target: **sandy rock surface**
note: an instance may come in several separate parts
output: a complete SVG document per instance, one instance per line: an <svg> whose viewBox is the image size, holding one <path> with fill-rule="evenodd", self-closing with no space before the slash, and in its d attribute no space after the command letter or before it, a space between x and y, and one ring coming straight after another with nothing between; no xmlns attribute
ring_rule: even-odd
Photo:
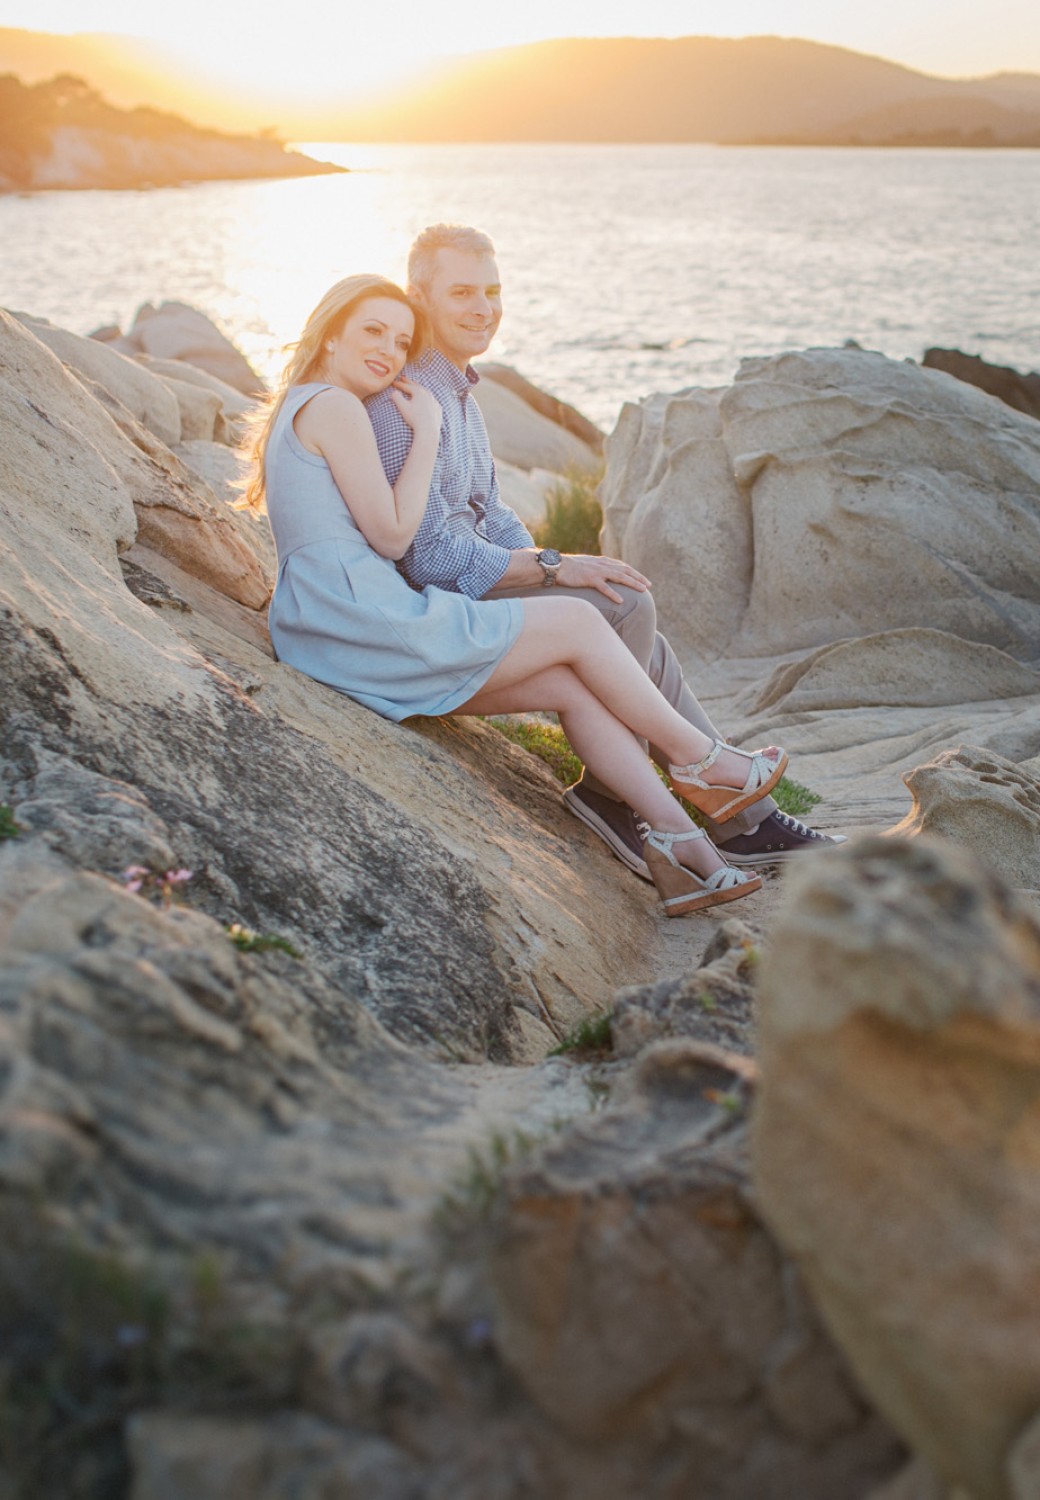
<svg viewBox="0 0 1040 1500"><path fill-rule="evenodd" d="M761 1088L755 1120L755 1178L765 1214L800 1267L822 1312L876 1404L941 1476L981 1500L1031 1493L1010 1476L1030 1472L1023 1430L1040 1408L1040 1334L1037 1287L1040 1180L1040 922L1037 908L955 843L877 839L830 853L796 872L762 969Z"/></svg>

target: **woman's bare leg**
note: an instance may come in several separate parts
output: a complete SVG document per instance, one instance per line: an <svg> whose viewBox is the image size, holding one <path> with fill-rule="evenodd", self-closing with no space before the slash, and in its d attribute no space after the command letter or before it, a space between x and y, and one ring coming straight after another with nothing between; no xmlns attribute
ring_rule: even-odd
<svg viewBox="0 0 1040 1500"><path fill-rule="evenodd" d="M681 766L700 761L712 747L712 741L671 707L597 610L587 603L555 594L552 598L520 601L526 620L521 634L477 698L524 684L526 680L552 666L569 666L609 713L640 737L661 748L674 765ZM703 777L709 784L742 786L748 763L731 752L723 752ZM464 713L523 711L503 709L474 708L467 704L455 712ZM530 700L528 709L552 706ZM593 764L582 750L574 746L587 764ZM625 796L620 788L613 787L619 796Z"/></svg>
<svg viewBox="0 0 1040 1500"><path fill-rule="evenodd" d="M555 710L569 742L592 772L658 830L678 833L691 831L695 825L662 781L639 740L593 693L569 666L556 666L534 673L510 687L485 688L455 713L494 714ZM676 846L676 858L703 877L711 874L726 862L707 838Z"/></svg>

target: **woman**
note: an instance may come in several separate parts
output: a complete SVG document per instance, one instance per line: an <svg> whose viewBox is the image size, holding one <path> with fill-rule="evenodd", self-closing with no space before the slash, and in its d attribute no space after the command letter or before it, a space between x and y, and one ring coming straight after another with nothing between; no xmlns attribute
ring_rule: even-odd
<svg viewBox="0 0 1040 1500"><path fill-rule="evenodd" d="M437 589L412 590L396 570L422 519L436 460L442 409L430 392L400 376L406 360L422 353L423 321L399 287L381 277L361 274L337 283L309 317L258 440L249 503L266 503L279 557L279 574L270 610L270 633L279 658L396 721L412 715L488 714L554 709L577 755L651 825L645 856L668 916L738 899L761 886L760 877L730 867L665 786L638 743L637 734L667 750L672 788L722 823L773 788L785 769L788 757L776 748L752 754L710 740L673 710L597 611L584 601L565 598L479 601ZM386 480L362 400L387 388L414 434L411 450L394 488Z"/></svg>

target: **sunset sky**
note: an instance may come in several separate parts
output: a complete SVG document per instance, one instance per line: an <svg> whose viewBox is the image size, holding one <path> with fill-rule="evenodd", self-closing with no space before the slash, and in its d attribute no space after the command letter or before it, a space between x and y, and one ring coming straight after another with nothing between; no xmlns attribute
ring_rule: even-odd
<svg viewBox="0 0 1040 1500"><path fill-rule="evenodd" d="M549 37L603 35L784 35L817 40L883 56L929 72L959 77L1002 70L1040 71L1040 5L1034 0L875 0L855 7L835 0L643 0L593 5L586 0L520 0L507 4L486 0L356 3L343 0L277 7L216 4L211 0L161 0L0 0L0 24L40 31L121 33L153 41L214 72L277 90L305 81L322 92L332 85L350 91L392 78L435 57L521 44Z"/></svg>

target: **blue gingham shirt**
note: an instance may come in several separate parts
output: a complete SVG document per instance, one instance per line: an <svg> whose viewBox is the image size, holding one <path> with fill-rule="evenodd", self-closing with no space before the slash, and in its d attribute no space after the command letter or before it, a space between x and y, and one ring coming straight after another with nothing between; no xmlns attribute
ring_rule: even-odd
<svg viewBox="0 0 1040 1500"><path fill-rule="evenodd" d="M398 567L416 589L431 585L479 599L498 584L506 570L513 550L532 547L534 541L513 510L502 502L484 419L471 392L480 379L471 366L463 373L436 349L404 369L406 377L432 390L445 411L426 511L411 545ZM413 433L386 392L366 401L387 479L394 486L410 450Z"/></svg>

